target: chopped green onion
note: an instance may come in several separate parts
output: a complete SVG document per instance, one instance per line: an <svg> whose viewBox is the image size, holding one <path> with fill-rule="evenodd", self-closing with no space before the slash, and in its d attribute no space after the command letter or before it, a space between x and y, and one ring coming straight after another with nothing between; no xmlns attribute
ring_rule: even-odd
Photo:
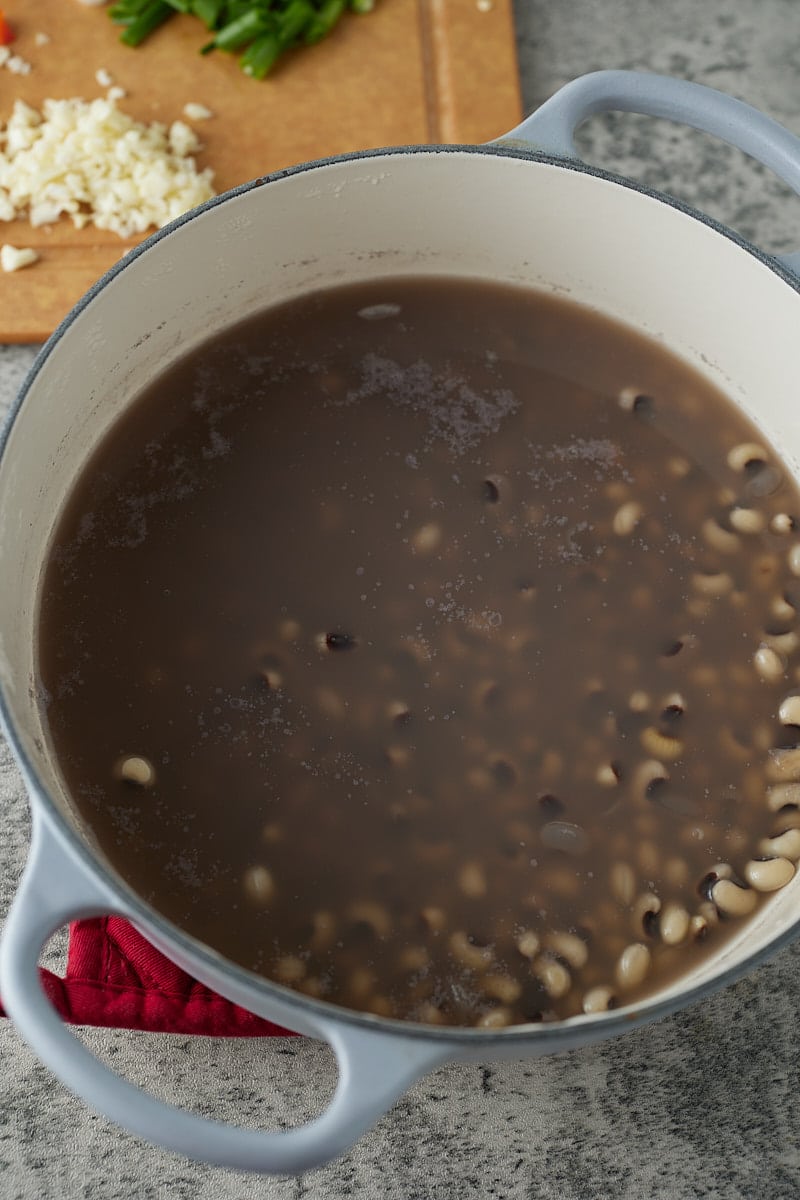
<svg viewBox="0 0 800 1200"><path fill-rule="evenodd" d="M284 51L294 46L314 44L329 34L347 9L360 13L372 12L376 0L116 0L108 10L111 20L122 28L120 39L129 46L138 46L165 21L178 13L199 19L214 36L199 52L206 55L217 48L229 52L244 51L240 57L240 65L245 74L258 79L264 79Z"/></svg>
<svg viewBox="0 0 800 1200"><path fill-rule="evenodd" d="M214 39L214 46L220 49L231 51L241 48L269 31L269 21L259 9L253 8L248 12L224 25L217 33Z"/></svg>
<svg viewBox="0 0 800 1200"><path fill-rule="evenodd" d="M216 29L217 23L224 7L224 0L194 0L191 6L192 12L205 24L208 29Z"/></svg>
<svg viewBox="0 0 800 1200"><path fill-rule="evenodd" d="M119 40L133 48L139 45L162 24L175 13L174 8L164 0L149 0L139 6L116 4L110 11L112 20L125 26Z"/></svg>
<svg viewBox="0 0 800 1200"><path fill-rule="evenodd" d="M346 0L326 0L306 28L303 35L303 39L306 44L313 44L326 36L338 21L345 9Z"/></svg>
<svg viewBox="0 0 800 1200"><path fill-rule="evenodd" d="M263 79L268 73L283 51L284 47L278 37L273 34L267 34L253 42L240 59L240 64L244 73L255 79Z"/></svg>
<svg viewBox="0 0 800 1200"><path fill-rule="evenodd" d="M278 38L283 49L292 45L299 37L314 15L314 10L308 0L291 0L281 17L278 32Z"/></svg>

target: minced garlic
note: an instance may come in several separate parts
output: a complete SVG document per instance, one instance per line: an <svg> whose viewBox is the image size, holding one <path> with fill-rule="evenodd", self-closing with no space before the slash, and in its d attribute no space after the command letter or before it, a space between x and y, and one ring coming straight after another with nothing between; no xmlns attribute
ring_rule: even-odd
<svg viewBox="0 0 800 1200"><path fill-rule="evenodd" d="M27 215L32 226L47 225L68 214L78 229L90 224L128 238L145 232L148 228L159 227L213 196L212 171L198 171L191 154L200 147L196 135L184 122L141 124L119 110L113 98L86 101L81 99L44 100L41 112L17 99L8 125L0 130L0 221Z"/></svg>
<svg viewBox="0 0 800 1200"><path fill-rule="evenodd" d="M5 272L13 272L29 266L38 261L39 255L33 248L18 248L8 244L3 244L0 248L0 269Z"/></svg>

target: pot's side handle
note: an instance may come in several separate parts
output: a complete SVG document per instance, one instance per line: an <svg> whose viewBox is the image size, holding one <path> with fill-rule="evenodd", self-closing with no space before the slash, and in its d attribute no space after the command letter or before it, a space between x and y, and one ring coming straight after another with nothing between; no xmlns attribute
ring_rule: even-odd
<svg viewBox="0 0 800 1200"><path fill-rule="evenodd" d="M576 128L589 116L606 111L625 111L668 119L717 136L764 164L800 196L800 139L772 119L746 103L701 84L660 75L631 71L604 70L585 75L565 85L537 110L497 142L523 142L560 157L579 159L573 137ZM800 275L800 256L799 252L775 257Z"/></svg>
<svg viewBox="0 0 800 1200"><path fill-rule="evenodd" d="M127 915L117 900L68 853L45 821L35 812L31 853L0 942L0 993L9 1016L46 1065L71 1091L118 1124L162 1147L197 1160L247 1171L289 1175L320 1166L348 1149L414 1081L448 1057L440 1044L337 1023L320 1031L336 1053L339 1071L338 1087L327 1109L315 1120L303 1126L275 1133L239 1128L204 1118L159 1100L114 1073L68 1031L40 986L38 956L48 937L70 919L115 911Z"/></svg>

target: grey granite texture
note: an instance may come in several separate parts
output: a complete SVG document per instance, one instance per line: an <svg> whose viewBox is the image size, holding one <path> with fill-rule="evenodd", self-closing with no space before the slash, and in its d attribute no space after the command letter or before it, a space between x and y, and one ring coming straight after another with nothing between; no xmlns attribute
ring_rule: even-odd
<svg viewBox="0 0 800 1200"><path fill-rule="evenodd" d="M551 1200L792 1200L800 1195L800 948L796 945L714 999L616 1042L543 1060L490 1066L446 1066L422 1081L341 1161L299 1179L257 1179L198 1165L147 1146L76 1103L5 1024L0 1025L3 1069L0 1087L0 1200L243 1200L250 1197L386 1198L390 1200L464 1200L468 1197ZM517 0L518 43L526 104L530 109L571 77L599 67L629 67L666 72L711 84L753 102L800 134L800 2L786 0ZM91 1031L82 1035L95 1050L130 1078L207 1114L267 1127L300 1122L321 1106L333 1083L329 1052L311 1041L226 1042ZM676 193L773 250L800 246L799 204L768 174L719 142L645 119L614 116L589 121L580 140L589 159ZM8 755L0 749L0 799L5 823L0 852L0 911L5 911L24 860L29 822L21 784ZM33 348L0 348L0 402L8 404L33 357Z"/></svg>

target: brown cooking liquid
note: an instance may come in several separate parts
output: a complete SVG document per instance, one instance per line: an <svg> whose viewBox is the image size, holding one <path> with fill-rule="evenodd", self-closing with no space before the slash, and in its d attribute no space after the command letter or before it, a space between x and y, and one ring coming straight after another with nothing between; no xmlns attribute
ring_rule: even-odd
<svg viewBox="0 0 800 1200"><path fill-rule="evenodd" d="M398 279L332 289L267 311L210 340L161 376L117 423L83 472L56 529L41 594L40 665L48 727L69 792L113 865L157 910L240 965L341 1005L426 1022L490 1026L563 1017L641 998L687 971L741 924L735 913L756 901L748 879L784 882L798 856L791 831L775 850L762 839L797 828L796 726L778 719L779 707L797 688L795 489L756 432L711 385L653 342L560 299L470 280Z"/></svg>

